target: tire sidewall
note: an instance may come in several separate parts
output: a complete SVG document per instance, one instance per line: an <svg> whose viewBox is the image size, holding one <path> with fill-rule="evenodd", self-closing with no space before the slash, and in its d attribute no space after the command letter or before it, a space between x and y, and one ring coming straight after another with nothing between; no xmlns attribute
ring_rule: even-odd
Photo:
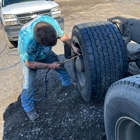
<svg viewBox="0 0 140 140"><path fill-rule="evenodd" d="M113 89L108 92L105 100L104 115L105 129L107 133L107 139L110 140L115 140L115 127L118 120L122 117L130 117L128 118L132 119L140 124L140 105L139 101L140 97L140 94L136 94L139 92L134 88L129 88L128 86L124 85L121 88L121 86L113 88Z"/></svg>
<svg viewBox="0 0 140 140"><path fill-rule="evenodd" d="M114 23L106 22L98 22L96 23L92 22L90 23L86 23L75 25L72 31L72 40L79 43L75 43L73 44L81 50L84 64L85 72L83 73L77 72L76 74L76 68L74 72L76 79L80 81L80 83L79 84L83 85L86 87L82 87L79 85L79 91L82 95L85 101L89 101L91 98L93 102L98 102L104 100L105 96L105 94L110 85L116 81L125 77L127 69L128 64L126 54L126 49L124 46L124 42L120 33L117 28L112 24ZM74 69L75 67L75 63L73 61L73 63Z"/></svg>
<svg viewBox="0 0 140 140"><path fill-rule="evenodd" d="M82 53L82 54L84 57L83 56L84 67L86 68L85 71L85 79L86 77L85 81L85 85L84 86L80 86L80 83L79 85L78 83L78 88L81 93L81 94L85 101L89 101L91 97L91 87L90 74L91 76L90 72L89 63L87 62L88 58L86 54L87 54L86 49L84 47L80 47L80 49ZM81 46L84 46L85 45L82 39L82 37L76 29L74 31L73 29L72 35L72 39L75 45L75 43L77 43ZM77 82L79 83L78 78L76 73L76 69L77 68L73 67L74 68L74 72L76 79ZM73 65L75 65L75 60L72 61ZM86 95L86 99L85 97Z"/></svg>

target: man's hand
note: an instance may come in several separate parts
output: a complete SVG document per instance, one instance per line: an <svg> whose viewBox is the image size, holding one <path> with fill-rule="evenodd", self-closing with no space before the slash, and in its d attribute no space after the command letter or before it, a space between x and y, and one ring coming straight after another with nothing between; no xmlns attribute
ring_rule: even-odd
<svg viewBox="0 0 140 140"><path fill-rule="evenodd" d="M55 63L49 64L49 68L52 69L56 69L60 68L60 66L61 64L57 62L53 62Z"/></svg>
<svg viewBox="0 0 140 140"><path fill-rule="evenodd" d="M62 41L72 48L75 53L79 55L81 54L79 50L72 42L69 36L65 34L59 39Z"/></svg>

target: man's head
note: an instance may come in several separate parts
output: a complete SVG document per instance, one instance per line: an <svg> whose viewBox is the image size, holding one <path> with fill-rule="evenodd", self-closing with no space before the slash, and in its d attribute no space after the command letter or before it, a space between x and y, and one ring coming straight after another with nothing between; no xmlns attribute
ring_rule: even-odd
<svg viewBox="0 0 140 140"><path fill-rule="evenodd" d="M56 45L57 41L57 35L55 30L49 23L43 22L39 22L35 25L34 30L34 36L37 42L42 45L47 46L52 46Z"/></svg>

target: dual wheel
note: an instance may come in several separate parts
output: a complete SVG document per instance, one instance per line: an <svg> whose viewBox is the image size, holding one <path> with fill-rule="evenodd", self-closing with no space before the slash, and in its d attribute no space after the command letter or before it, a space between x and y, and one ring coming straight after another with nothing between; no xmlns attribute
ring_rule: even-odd
<svg viewBox="0 0 140 140"><path fill-rule="evenodd" d="M72 40L74 45L79 48L83 55L73 60L73 66L75 75L78 85L79 92L80 92L84 100L87 101L91 100L97 102L103 100L104 100L105 94L110 85L116 81L123 78L127 76L127 72L128 66L126 50L125 44L120 33L118 29L113 23L109 22L105 21L107 22L97 22L87 23L81 24L74 26L72 33Z"/></svg>
<svg viewBox="0 0 140 140"><path fill-rule="evenodd" d="M109 89L106 95L104 106L104 116L105 128L106 132L107 140L140 140L140 75L135 75L137 76L133 76L126 78L125 78L114 83Z"/></svg>
<svg viewBox="0 0 140 140"><path fill-rule="evenodd" d="M75 46L79 48L83 55L73 60L74 71L78 85L78 89L82 96L85 101L91 100L97 102L105 99L104 104L104 118L106 135L108 140L139 140L140 138L140 106L140 75L125 78L123 78L127 76L128 68L128 63L125 43L124 42L120 33L116 26L110 22L95 22L97 23L91 22L93 23L87 23L81 24L74 26L72 33L72 40Z"/></svg>

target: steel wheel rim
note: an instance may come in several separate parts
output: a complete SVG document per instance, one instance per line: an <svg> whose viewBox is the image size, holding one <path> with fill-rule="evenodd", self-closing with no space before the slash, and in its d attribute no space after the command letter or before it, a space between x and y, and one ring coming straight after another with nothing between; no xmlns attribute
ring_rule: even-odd
<svg viewBox="0 0 140 140"><path fill-rule="evenodd" d="M85 86L86 82L86 80L85 71L81 72L80 73L77 69L76 62L76 58L74 61L74 66L76 74L77 79L80 86L83 87ZM73 44L80 49L81 49L80 44L77 38L74 36L73 39ZM84 60L83 63L84 65Z"/></svg>
<svg viewBox="0 0 140 140"><path fill-rule="evenodd" d="M134 120L128 117L124 117L126 116L122 117L117 121L115 128L115 139L118 140L136 140L140 139L140 124Z"/></svg>
<svg viewBox="0 0 140 140"><path fill-rule="evenodd" d="M79 84L82 86L86 85L85 84L85 80L86 82L85 77L85 73L83 72L79 72L76 68L76 72Z"/></svg>

